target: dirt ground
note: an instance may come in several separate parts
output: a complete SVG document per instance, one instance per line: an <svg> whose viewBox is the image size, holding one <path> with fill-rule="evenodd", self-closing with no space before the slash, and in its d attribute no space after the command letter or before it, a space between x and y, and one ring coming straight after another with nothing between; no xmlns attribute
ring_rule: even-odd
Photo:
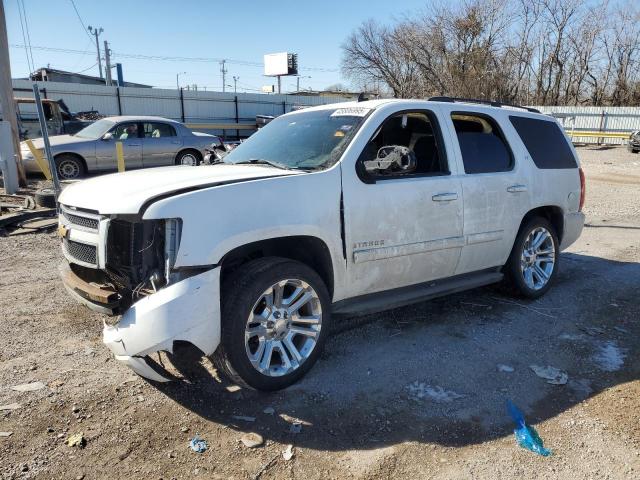
<svg viewBox="0 0 640 480"><path fill-rule="evenodd" d="M238 389L218 377L209 362L185 347L168 359L185 380L163 385L150 384L117 363L101 343L102 318L68 298L57 276L57 265L62 259L55 233L0 238L0 406L18 404L17 408L0 410L0 432L13 432L0 438L0 478L17 478L164 478L305 478L376 478L527 478L640 478L640 157L621 149L578 149L588 180L587 225L580 240L562 255L556 286L543 298L532 302L508 297L495 288L485 288L368 317L365 325L348 329L331 338L320 361L304 380L282 392L266 394ZM543 458L517 446L505 407L506 398L516 403L554 454ZM530 365L557 367L569 375L566 385L552 385L535 375ZM250 450L239 441L248 431L262 434L266 444ZM197 455L187 444L196 433L208 442L208 451ZM19 392L10 387L31 382L43 382L40 390ZM81 432L86 442L85 448L67 446L66 439ZM292 444L293 457L286 461L281 453ZM292 421L301 423L300 433L292 433Z"/></svg>

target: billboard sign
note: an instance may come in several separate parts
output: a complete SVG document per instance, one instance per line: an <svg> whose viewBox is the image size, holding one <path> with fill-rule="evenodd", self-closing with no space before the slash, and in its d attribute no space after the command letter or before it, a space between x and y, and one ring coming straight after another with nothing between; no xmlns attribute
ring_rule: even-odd
<svg viewBox="0 0 640 480"><path fill-rule="evenodd" d="M298 69L297 54L295 54L284 52L279 53L269 54L264 55L264 76L274 76L297 75Z"/></svg>

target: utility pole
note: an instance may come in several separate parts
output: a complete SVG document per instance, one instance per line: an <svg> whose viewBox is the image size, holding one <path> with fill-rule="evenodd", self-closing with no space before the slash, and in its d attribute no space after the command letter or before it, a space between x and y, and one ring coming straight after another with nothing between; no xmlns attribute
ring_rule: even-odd
<svg viewBox="0 0 640 480"><path fill-rule="evenodd" d="M222 79L223 86L222 87L222 91L223 93L227 90L225 90L226 86L226 76L227 70L225 67L226 60L223 59L220 63L221 67Z"/></svg>
<svg viewBox="0 0 640 480"><path fill-rule="evenodd" d="M0 145L0 149L7 152L6 158L3 152L2 159L7 171L15 172L17 170L18 178L18 182L20 186L26 187L26 177L21 160L19 144L19 134L11 76L9 52L7 32L4 8L4 2L0 1L0 64L3 68L0 69L0 109L3 120L10 124L10 136L13 141L8 144ZM12 190L11 179L4 177L5 187ZM16 170L9 162L16 162Z"/></svg>
<svg viewBox="0 0 640 480"><path fill-rule="evenodd" d="M176 80L177 90L180 90L179 80L179 76L188 73L186 72L178 72L176 75Z"/></svg>
<svg viewBox="0 0 640 480"><path fill-rule="evenodd" d="M313 77L309 76L305 76L297 75L296 78L297 83L296 84L296 90L299 91L300 91L300 79L310 79Z"/></svg>
<svg viewBox="0 0 640 480"><path fill-rule="evenodd" d="M105 74L106 80L105 82L107 86L112 86L111 64L110 57L111 52L108 46L108 43L105 39L104 43L105 63Z"/></svg>
<svg viewBox="0 0 640 480"><path fill-rule="evenodd" d="M99 72L100 78L104 78L103 76L101 59L101 55L99 41L99 35L104 31L102 27L93 28L92 26L88 26L88 30L91 34L95 36L97 53L97 61L99 68Z"/></svg>
<svg viewBox="0 0 640 480"><path fill-rule="evenodd" d="M232 78L233 78L234 84L234 94L237 93L237 82L239 79L239 77L234 75Z"/></svg>

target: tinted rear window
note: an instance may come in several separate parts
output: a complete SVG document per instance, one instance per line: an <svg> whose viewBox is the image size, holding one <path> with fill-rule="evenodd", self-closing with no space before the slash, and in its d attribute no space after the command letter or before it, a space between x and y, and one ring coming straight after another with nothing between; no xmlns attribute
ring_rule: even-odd
<svg viewBox="0 0 640 480"><path fill-rule="evenodd" d="M556 122L517 116L510 116L510 121L519 135L536 166L541 169L554 169L577 168L576 160L564 134L559 126Z"/></svg>

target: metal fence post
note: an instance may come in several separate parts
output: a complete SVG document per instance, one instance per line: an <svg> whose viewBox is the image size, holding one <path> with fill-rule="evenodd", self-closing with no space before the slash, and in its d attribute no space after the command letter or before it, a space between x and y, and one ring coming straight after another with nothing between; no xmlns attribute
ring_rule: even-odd
<svg viewBox="0 0 640 480"><path fill-rule="evenodd" d="M34 97L38 115L44 146L45 153L48 161L54 187L56 202L61 190L54 159L52 157L47 126L43 108L37 83L33 83L33 89Z"/></svg>
<svg viewBox="0 0 640 480"><path fill-rule="evenodd" d="M116 91L118 110L118 115L122 115L122 110L121 99L120 88L118 87L116 87Z"/></svg>
<svg viewBox="0 0 640 480"><path fill-rule="evenodd" d="M235 112L235 123L238 124L239 122L239 113L238 96L236 95L234 96ZM236 129L236 139L240 141L239 129Z"/></svg>
<svg viewBox="0 0 640 480"><path fill-rule="evenodd" d="M180 91L180 98L181 116L181 120L184 124L185 120L185 115L184 102L183 89L181 86Z"/></svg>

